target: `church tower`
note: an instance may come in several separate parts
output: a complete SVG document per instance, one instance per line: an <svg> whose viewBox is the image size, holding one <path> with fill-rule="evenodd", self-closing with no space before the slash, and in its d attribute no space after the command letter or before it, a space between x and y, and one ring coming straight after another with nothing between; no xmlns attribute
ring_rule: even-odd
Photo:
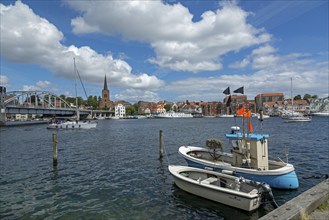
<svg viewBox="0 0 329 220"><path fill-rule="evenodd" d="M108 109L111 107L110 95L110 91L108 90L107 83L106 74L105 76L104 83L104 87L102 91L102 95L101 100L99 104L100 109L101 108Z"/></svg>

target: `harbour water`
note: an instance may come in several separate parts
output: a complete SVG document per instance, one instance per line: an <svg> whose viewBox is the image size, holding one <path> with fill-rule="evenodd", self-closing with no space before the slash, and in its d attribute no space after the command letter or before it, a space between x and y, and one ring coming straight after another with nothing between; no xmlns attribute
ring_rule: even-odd
<svg viewBox="0 0 329 220"><path fill-rule="evenodd" d="M269 204L252 213L242 211L188 194L175 186L167 168L168 164L187 165L182 157L178 155L178 148L182 145L205 146L206 139L215 138L223 140L226 146L225 151L230 151L225 135L235 123L233 118L187 118L185 119L99 120L97 129L89 130L58 130L58 167L53 169L52 158L52 130L47 130L45 124L13 127L1 127L0 137L0 219L257 219L274 209ZM300 185L299 189L290 191L274 190L275 200L281 205L320 182L324 179L325 174L329 174L329 117L313 117L312 122L302 123L285 123L279 118L268 118L261 124L255 120L253 124L254 130L270 134L269 145L270 158L280 158L286 162L285 148L289 148L289 162L295 166ZM159 130L163 130L165 151L164 160L159 160Z"/></svg>

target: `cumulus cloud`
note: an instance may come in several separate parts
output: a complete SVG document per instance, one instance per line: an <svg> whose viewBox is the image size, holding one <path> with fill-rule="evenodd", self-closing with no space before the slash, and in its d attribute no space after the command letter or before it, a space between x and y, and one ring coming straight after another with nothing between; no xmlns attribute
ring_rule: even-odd
<svg viewBox="0 0 329 220"><path fill-rule="evenodd" d="M75 58L79 72L83 80L92 83L102 85L105 73L106 74L110 85L128 88L141 88L148 89L157 88L163 85L163 81L154 76L149 75L146 73L133 74L131 66L123 60L118 59L114 59L112 55L105 55L99 54L88 46L78 47L72 45L67 47L61 43L64 37L62 32L58 30L55 26L45 19L34 13L28 6L18 0L14 5L6 6L0 3L1 17L1 57L9 61L20 63L30 63L39 65L48 68L57 76L69 79L74 78L73 63L73 58ZM30 88L27 85L26 89Z"/></svg>
<svg viewBox="0 0 329 220"><path fill-rule="evenodd" d="M184 100L193 98L195 100L207 100L222 101L225 95L221 93L230 85L231 91L242 86L245 86L245 93L249 99L253 99L256 95L262 93L283 92L288 99L290 96L290 78L293 77L293 90L295 95L299 94L304 95L305 93L316 94L320 97L328 97L328 84L329 80L328 71L328 67L329 63L327 59L328 54L323 54L319 55L318 60L310 57L306 54L290 54L284 55L272 54L276 49L269 47L254 51L252 56L248 56L252 63L255 55L258 59L263 56L268 57L273 56L279 65L264 65L258 65L254 72L247 72L244 74L237 74L223 75L216 77L210 77L206 78L196 77L172 82L172 83L165 86L165 90L170 91L177 94L177 100Z"/></svg>
<svg viewBox="0 0 329 220"><path fill-rule="evenodd" d="M2 86L6 87L10 86L9 82L9 78L8 77L4 75L0 75L0 86Z"/></svg>
<svg viewBox="0 0 329 220"><path fill-rule="evenodd" d="M114 95L115 99L118 100L126 100L135 103L142 100L156 102L162 99L157 95L157 93L150 91L141 90L137 89L127 89L123 91Z"/></svg>
<svg viewBox="0 0 329 220"><path fill-rule="evenodd" d="M149 43L157 55L149 59L151 63L178 71L189 71L193 72L210 71L221 69L220 56L229 52L238 51L244 48L268 42L272 37L262 30L252 27L247 21L248 13L240 8L233 2L226 2L221 4L219 9L215 11L207 11L202 14L200 20L196 22L193 21L193 16L188 9L179 3L175 4L167 4L159 0L160 1L101 1L96 3L88 1L66 1L73 8L81 12L81 16L75 18L70 22L73 28L73 32L77 34L95 33L97 32L109 35L121 35L126 39L142 41Z"/></svg>
<svg viewBox="0 0 329 220"><path fill-rule="evenodd" d="M23 85L21 89L19 90L26 91L45 91L43 90L49 91L53 91L57 89L48 81L46 80L44 81L39 81L34 85Z"/></svg>

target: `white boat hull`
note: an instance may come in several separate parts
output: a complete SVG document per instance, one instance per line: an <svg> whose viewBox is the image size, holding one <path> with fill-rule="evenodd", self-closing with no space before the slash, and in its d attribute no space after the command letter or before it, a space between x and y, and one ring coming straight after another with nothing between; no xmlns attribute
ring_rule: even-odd
<svg viewBox="0 0 329 220"><path fill-rule="evenodd" d="M47 126L48 129L90 129L95 128L97 127L97 123L91 122L74 122L68 121L70 122L56 123L52 123Z"/></svg>
<svg viewBox="0 0 329 220"><path fill-rule="evenodd" d="M288 117L284 118L284 122L310 122L312 119L310 117L300 116L290 116L292 117Z"/></svg>
<svg viewBox="0 0 329 220"><path fill-rule="evenodd" d="M193 115L191 114L183 113L171 112L167 112L169 113L164 113L156 115L154 115L154 118L169 118L167 119L174 118L193 118Z"/></svg>
<svg viewBox="0 0 329 220"><path fill-rule="evenodd" d="M235 177L210 171L195 168L191 167L169 165L168 169L174 178L175 184L181 189L192 194L217 202L237 208L248 211L252 211L256 209L260 206L261 202L261 194L259 190L256 186L247 185L247 183L242 183L240 186L240 182L238 189L235 184L237 177ZM190 175L187 178L186 174Z"/></svg>

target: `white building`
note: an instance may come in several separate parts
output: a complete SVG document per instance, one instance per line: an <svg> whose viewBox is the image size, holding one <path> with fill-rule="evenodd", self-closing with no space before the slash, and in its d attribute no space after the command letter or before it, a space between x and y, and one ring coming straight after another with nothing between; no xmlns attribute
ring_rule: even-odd
<svg viewBox="0 0 329 220"><path fill-rule="evenodd" d="M124 118L126 114L125 108L126 107L121 104L119 104L115 106L115 117Z"/></svg>

